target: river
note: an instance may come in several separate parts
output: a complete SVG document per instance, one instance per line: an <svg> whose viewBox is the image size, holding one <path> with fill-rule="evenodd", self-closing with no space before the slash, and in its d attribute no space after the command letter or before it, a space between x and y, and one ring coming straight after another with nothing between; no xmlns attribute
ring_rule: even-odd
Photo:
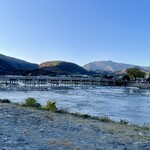
<svg viewBox="0 0 150 150"><path fill-rule="evenodd" d="M35 98L38 102L44 105L47 100L56 101L56 104L58 108L66 109L70 112L78 112L84 114L88 114L94 116L101 116L108 117L116 121L119 121L120 119L124 119L131 123L142 125L142 124L146 123L150 124L150 90L141 89L129 87L112 87L106 86L104 87L77 87L65 89L58 89L46 91L0 91L0 98L2 99L6 98L12 101L12 102L16 102L23 103L26 98L31 97Z"/></svg>

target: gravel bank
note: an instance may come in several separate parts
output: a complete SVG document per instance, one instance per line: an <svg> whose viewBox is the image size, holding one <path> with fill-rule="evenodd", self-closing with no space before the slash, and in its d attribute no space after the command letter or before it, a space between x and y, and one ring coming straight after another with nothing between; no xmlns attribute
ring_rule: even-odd
<svg viewBox="0 0 150 150"><path fill-rule="evenodd" d="M26 108L18 106L14 104L8 104L0 103L0 150L113 150L111 149L120 150L150 150L150 130L146 129L139 128L135 126L122 125L117 123L105 123L90 119L84 119L80 117L74 116L70 114L64 114L54 113L46 111L37 110L30 108Z"/></svg>

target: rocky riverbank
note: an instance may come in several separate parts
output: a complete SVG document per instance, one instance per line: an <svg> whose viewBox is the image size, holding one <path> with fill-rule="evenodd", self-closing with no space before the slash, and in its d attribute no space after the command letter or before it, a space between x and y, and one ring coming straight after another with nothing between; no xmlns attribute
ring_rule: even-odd
<svg viewBox="0 0 150 150"><path fill-rule="evenodd" d="M150 89L150 83L148 82L146 83L129 83L125 86L132 87L136 87L142 89Z"/></svg>
<svg viewBox="0 0 150 150"><path fill-rule="evenodd" d="M86 150L109 150L113 149L118 150L150 150L150 132L149 128L139 127L131 125L127 125L111 122L102 122L90 118L88 119L74 115L70 114L58 113L53 113L49 111L37 110L32 108L22 107L12 103L8 104L4 103L0 103L0 150Z"/></svg>

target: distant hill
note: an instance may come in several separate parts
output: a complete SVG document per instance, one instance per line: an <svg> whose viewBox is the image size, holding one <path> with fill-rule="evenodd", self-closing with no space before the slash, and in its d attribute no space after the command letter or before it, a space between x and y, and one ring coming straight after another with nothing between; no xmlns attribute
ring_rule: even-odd
<svg viewBox="0 0 150 150"><path fill-rule="evenodd" d="M96 72L101 71L99 72L104 71L113 72L125 70L127 68L131 68L136 66L136 65L127 64L114 62L109 60L110 61L97 61L89 63L83 66L83 68L89 71L98 71ZM137 67L138 67L147 71L150 71L150 67L137 66Z"/></svg>
<svg viewBox="0 0 150 150"><path fill-rule="evenodd" d="M47 61L49 62L45 62L39 65L40 68L45 70L47 71L51 71L56 73L67 74L88 74L88 71L78 65L74 63L62 61Z"/></svg>
<svg viewBox="0 0 150 150"><path fill-rule="evenodd" d="M114 62L112 61L98 61L92 62L87 64L82 67L76 64L71 62L59 61L48 61L40 64L40 65L27 62L23 60L18 59L0 54L0 75L4 75L8 74L17 75L53 75L72 74L100 74L98 73L105 74L109 74L113 72L123 73L127 67L128 68L135 67L136 65L127 64ZM138 67L145 71L150 71L150 66L136 66Z"/></svg>
<svg viewBox="0 0 150 150"><path fill-rule="evenodd" d="M0 54L0 74L3 75L9 74L16 75L50 75L67 74L88 74L88 71L81 67L76 64L70 62L60 61L51 61L45 62L41 64L40 65L27 62L22 60L7 56Z"/></svg>
<svg viewBox="0 0 150 150"><path fill-rule="evenodd" d="M7 56L0 54L0 73L3 74L13 74L18 71L32 70L38 68L38 65L36 64L30 63L22 60Z"/></svg>

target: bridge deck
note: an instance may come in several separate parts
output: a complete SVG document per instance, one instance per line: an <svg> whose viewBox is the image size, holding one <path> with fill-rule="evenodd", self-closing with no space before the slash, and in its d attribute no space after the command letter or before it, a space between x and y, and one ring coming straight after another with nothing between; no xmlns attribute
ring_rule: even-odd
<svg viewBox="0 0 150 150"><path fill-rule="evenodd" d="M28 86L36 87L40 87L44 86L46 87L57 86L89 86L110 85L115 85L115 80L108 80L100 78L94 78L90 77L86 78L78 77L58 77L40 76L1 76L0 79L0 86L23 86L27 87Z"/></svg>

